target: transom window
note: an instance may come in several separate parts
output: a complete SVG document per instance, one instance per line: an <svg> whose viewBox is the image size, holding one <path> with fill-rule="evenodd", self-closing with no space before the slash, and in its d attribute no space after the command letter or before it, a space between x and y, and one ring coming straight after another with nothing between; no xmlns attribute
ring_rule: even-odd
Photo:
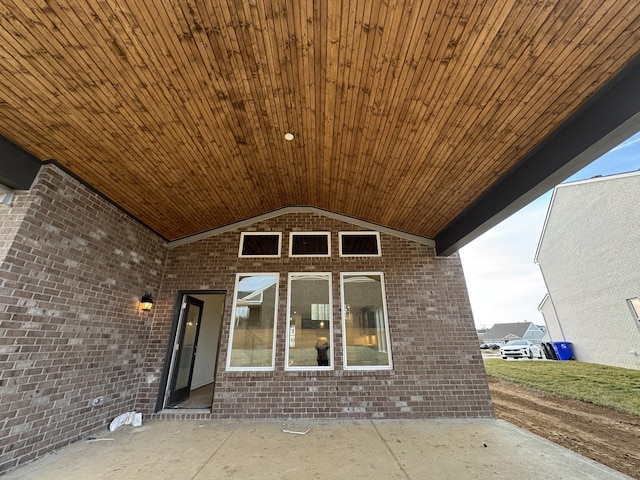
<svg viewBox="0 0 640 480"><path fill-rule="evenodd" d="M312 257L330 257L330 232L290 232L290 250L289 254L293 257L297 256Z"/></svg>
<svg viewBox="0 0 640 480"><path fill-rule="evenodd" d="M392 363L386 306L383 274L379 272L368 272L364 273L341 273L342 316L344 351L344 369L349 370L379 370L392 368Z"/></svg>
<svg viewBox="0 0 640 480"><path fill-rule="evenodd" d="M240 242L239 257L263 257L274 257L272 258L280 257L281 251L281 238L282 234L279 232L242 232Z"/></svg>
<svg viewBox="0 0 640 480"><path fill-rule="evenodd" d="M339 232L340 248L340 256L381 256L380 240L380 236L378 232L365 232L359 231L357 232Z"/></svg>
<svg viewBox="0 0 640 480"><path fill-rule="evenodd" d="M321 370L333 368L333 339L331 285L331 273L324 273L290 273L288 284L288 304L285 370Z"/></svg>
<svg viewBox="0 0 640 480"><path fill-rule="evenodd" d="M275 348L278 295L278 283L279 275L275 273L255 273L251 274L237 274L233 306L227 362L227 370L274 370L275 362Z"/></svg>

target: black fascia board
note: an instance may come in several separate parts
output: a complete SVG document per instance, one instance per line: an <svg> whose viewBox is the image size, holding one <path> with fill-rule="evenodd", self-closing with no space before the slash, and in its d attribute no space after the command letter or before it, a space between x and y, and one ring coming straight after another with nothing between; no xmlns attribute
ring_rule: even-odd
<svg viewBox="0 0 640 480"><path fill-rule="evenodd" d="M0 184L15 190L29 190L41 166L41 162L36 158L4 137L0 135Z"/></svg>
<svg viewBox="0 0 640 480"><path fill-rule="evenodd" d="M602 88L581 108L557 129L540 145L504 176L481 197L435 236L436 251L439 256L448 256L551 189L640 130L640 55L638 55L617 75Z"/></svg>

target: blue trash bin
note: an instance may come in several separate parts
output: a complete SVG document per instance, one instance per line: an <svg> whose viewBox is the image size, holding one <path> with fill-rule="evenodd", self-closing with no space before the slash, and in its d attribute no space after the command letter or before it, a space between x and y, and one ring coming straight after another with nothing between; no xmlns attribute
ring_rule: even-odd
<svg viewBox="0 0 640 480"><path fill-rule="evenodd" d="M565 360L572 360L573 358L572 347L572 343L568 342L553 342L552 344L558 360L564 361Z"/></svg>

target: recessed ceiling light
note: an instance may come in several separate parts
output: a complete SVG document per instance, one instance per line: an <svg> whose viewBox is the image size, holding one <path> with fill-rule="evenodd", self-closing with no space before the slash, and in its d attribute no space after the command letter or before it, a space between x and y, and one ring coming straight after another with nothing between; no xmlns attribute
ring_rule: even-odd
<svg viewBox="0 0 640 480"><path fill-rule="evenodd" d="M291 133L285 133L284 138L288 141L292 141L294 139L294 135Z"/></svg>

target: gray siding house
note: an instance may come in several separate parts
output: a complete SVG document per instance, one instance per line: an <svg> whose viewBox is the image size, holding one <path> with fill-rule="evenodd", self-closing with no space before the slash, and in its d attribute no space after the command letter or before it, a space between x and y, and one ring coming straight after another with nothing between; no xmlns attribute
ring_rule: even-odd
<svg viewBox="0 0 640 480"><path fill-rule="evenodd" d="M575 359L582 361L640 370L640 269L636 267L640 253L640 172L633 172L558 185L554 191L535 258L546 283L548 294L538 308L545 318L552 341L571 341Z"/></svg>
<svg viewBox="0 0 640 480"><path fill-rule="evenodd" d="M515 323L496 324L488 330L484 336L484 343L492 343L503 345L509 340L520 339L524 339L529 340L535 343L539 343L547 340L547 338L545 330L531 322L517 322Z"/></svg>

